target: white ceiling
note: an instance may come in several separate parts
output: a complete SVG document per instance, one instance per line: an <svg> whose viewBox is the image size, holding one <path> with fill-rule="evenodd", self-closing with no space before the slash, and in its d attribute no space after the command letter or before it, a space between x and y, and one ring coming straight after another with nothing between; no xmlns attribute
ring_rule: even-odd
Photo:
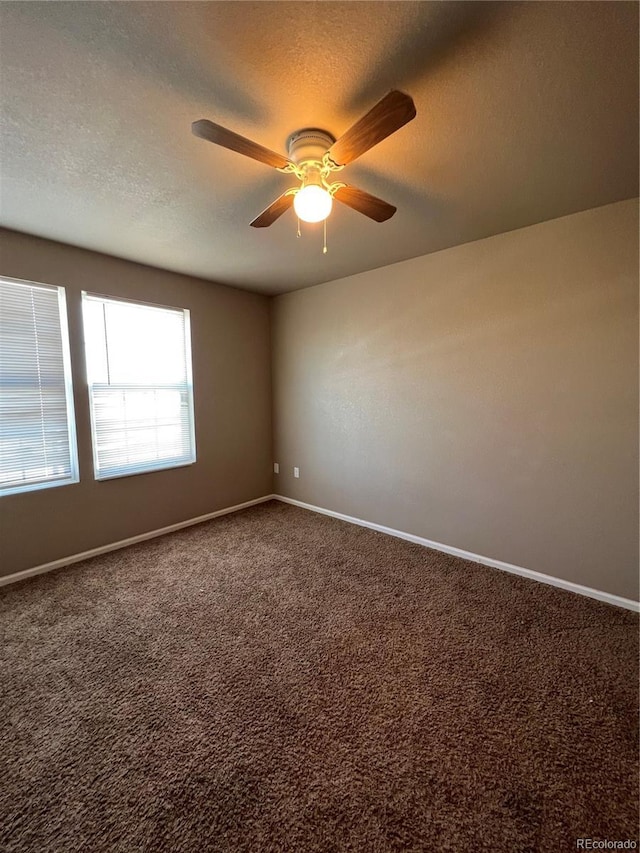
<svg viewBox="0 0 640 853"><path fill-rule="evenodd" d="M2 132L0 217L6 227L268 294L297 289L638 194L638 5L633 2L412 2L4 2L0 5ZM337 136L393 87L409 92L417 106L417 118L344 170L344 179L397 205L396 217L380 225L336 203L328 224L329 254L321 254L322 226L306 226L298 241L292 211L266 229L251 229L248 223L292 182L289 178L261 164L191 136L190 124L206 117L283 154L287 135L303 126L323 127Z"/></svg>

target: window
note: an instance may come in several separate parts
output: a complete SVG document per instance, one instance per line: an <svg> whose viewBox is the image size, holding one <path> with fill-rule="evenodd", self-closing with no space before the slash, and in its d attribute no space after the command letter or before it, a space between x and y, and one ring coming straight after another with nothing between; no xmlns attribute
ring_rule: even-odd
<svg viewBox="0 0 640 853"><path fill-rule="evenodd" d="M189 311L119 300L83 292L84 331L90 403L95 477L104 479L186 465L195 462L195 447L191 366Z"/></svg>
<svg viewBox="0 0 640 853"><path fill-rule="evenodd" d="M0 496L78 482L78 469L65 295L64 288L2 278L0 282Z"/></svg>

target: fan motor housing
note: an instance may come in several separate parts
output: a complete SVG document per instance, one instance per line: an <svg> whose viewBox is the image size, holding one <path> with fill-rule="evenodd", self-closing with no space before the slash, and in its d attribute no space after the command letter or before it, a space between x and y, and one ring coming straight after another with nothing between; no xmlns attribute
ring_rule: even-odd
<svg viewBox="0 0 640 853"><path fill-rule="evenodd" d="M331 146L335 142L335 138L329 132L315 128L306 128L293 133L288 137L287 144L289 159L298 164L309 161L321 161L324 154Z"/></svg>

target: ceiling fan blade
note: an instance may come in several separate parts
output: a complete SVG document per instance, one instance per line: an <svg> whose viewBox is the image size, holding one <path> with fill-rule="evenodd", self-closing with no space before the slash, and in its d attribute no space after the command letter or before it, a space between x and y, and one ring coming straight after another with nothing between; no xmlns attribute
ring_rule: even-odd
<svg viewBox="0 0 640 853"><path fill-rule="evenodd" d="M192 123L192 133L196 136L234 151L276 168L284 168L291 162L285 157L206 119L202 119Z"/></svg>
<svg viewBox="0 0 640 853"><path fill-rule="evenodd" d="M378 222L386 221L394 215L397 209L396 207L364 191L354 187L348 186L340 187L333 196L339 201L357 211Z"/></svg>
<svg viewBox="0 0 640 853"><path fill-rule="evenodd" d="M395 90L390 92L336 141L329 150L328 155L336 165L345 165L351 162L414 118L417 113L412 99L404 93Z"/></svg>
<svg viewBox="0 0 640 853"><path fill-rule="evenodd" d="M294 195L286 192L279 197L251 222L250 225L257 228L266 227L271 225L292 206Z"/></svg>

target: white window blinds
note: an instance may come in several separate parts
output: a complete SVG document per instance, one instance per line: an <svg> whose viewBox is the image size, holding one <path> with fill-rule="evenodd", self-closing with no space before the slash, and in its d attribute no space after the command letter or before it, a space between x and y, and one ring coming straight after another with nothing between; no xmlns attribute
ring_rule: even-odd
<svg viewBox="0 0 640 853"><path fill-rule="evenodd" d="M78 470L65 296L64 288L0 278L0 495L78 482Z"/></svg>
<svg viewBox="0 0 640 853"><path fill-rule="evenodd" d="M97 480L185 465L195 462L195 450L189 316L190 311L124 301L83 293L84 330L90 400L95 474Z"/></svg>

